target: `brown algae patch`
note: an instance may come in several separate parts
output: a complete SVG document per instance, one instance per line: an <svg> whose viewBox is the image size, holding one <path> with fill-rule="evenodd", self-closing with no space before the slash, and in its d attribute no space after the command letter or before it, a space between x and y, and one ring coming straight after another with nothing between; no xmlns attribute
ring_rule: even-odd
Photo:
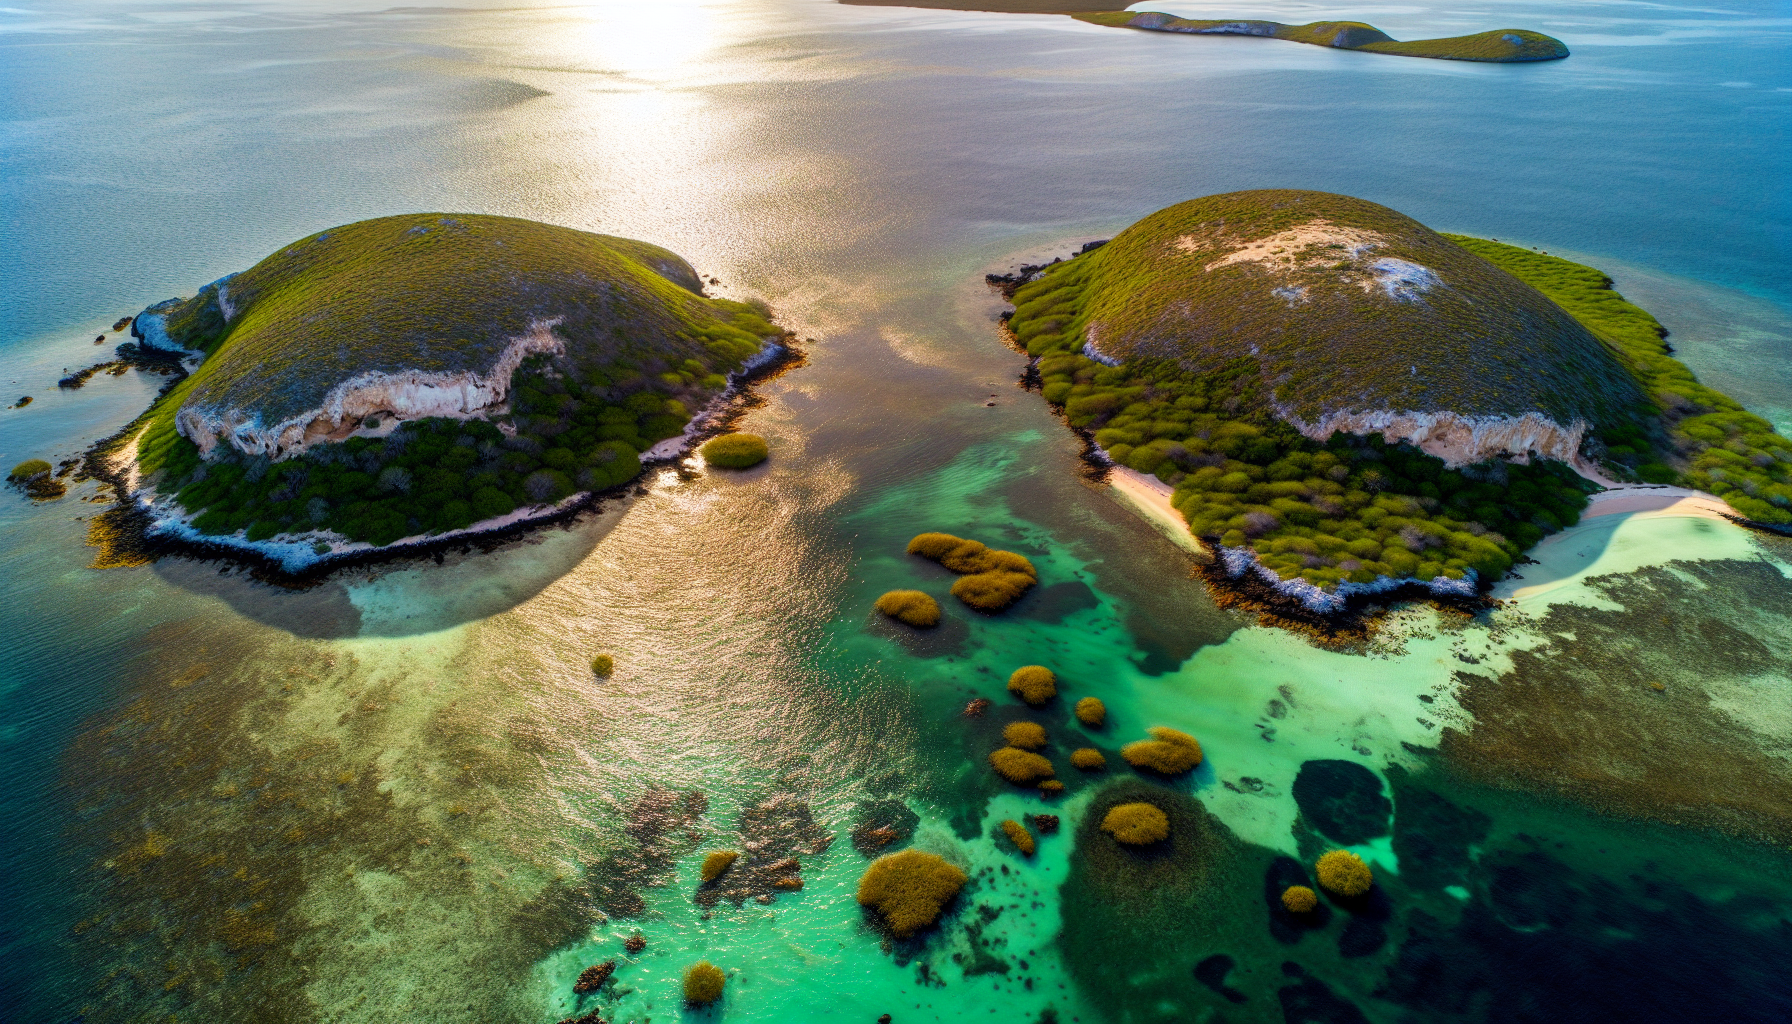
<svg viewBox="0 0 1792 1024"><path fill-rule="evenodd" d="M77 737L64 772L82 813L76 856L91 857L69 955L89 966L93 985L84 1020L134 1022L152 1019L278 1021L391 1019L392 1012L445 1019L522 1019L536 1013L514 982L548 951L587 934L594 920L591 898L552 864L514 846L527 805L503 789L541 783L539 758L519 755L515 732L457 713L453 694L419 680L439 677L441 665L363 660L343 651L254 628L227 630L207 618L159 626L146 637L146 650L189 652L190 661L144 656L129 705ZM417 981L447 972L457 977L452 986Z"/></svg>
<svg viewBox="0 0 1792 1024"><path fill-rule="evenodd" d="M1440 747L1449 765L1476 781L1510 789L1558 794L1609 813L1688 826L1703 826L1781 845L1792 843L1792 717L1785 710L1786 665L1792 664L1792 588L1778 569L1767 561L1724 560L1670 563L1583 581L1606 607L1558 603L1529 626L1547 642L1533 649L1510 651L1511 670L1495 676L1464 668L1456 673L1459 703L1474 719L1472 726L1446 729Z"/></svg>

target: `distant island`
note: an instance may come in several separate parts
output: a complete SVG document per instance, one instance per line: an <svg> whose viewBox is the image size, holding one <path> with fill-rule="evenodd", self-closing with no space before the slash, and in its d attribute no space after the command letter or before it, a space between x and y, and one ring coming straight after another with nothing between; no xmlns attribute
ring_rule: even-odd
<svg viewBox="0 0 1792 1024"><path fill-rule="evenodd" d="M706 410L728 397L747 374L784 352L783 336L763 306L710 298L698 273L674 253L646 243L506 217L419 213L358 222L312 235L185 298L158 303L137 316L131 331L143 348L180 356L191 371L99 455L131 502L149 513L151 535L255 554L293 572L390 546L475 534L564 511L585 496L632 482L647 461L681 455L706 421Z"/></svg>
<svg viewBox="0 0 1792 1024"><path fill-rule="evenodd" d="M1068 260L998 279L1012 300L1011 339L1031 355L1043 395L1117 467L1165 493L1168 508L1219 557L1211 570L1323 614L1343 610L1353 598L1416 586L1438 596L1471 596L1494 581L1543 536L1577 521L1591 491L1621 484L1678 484L1721 496L1739 521L1781 529L1792 523L1792 443L1729 398L1701 385L1665 348L1659 323L1617 294L1599 271L1498 242L1439 234L1392 210L1352 197L1311 191L1263 190L1213 196L1168 207Z"/></svg>
<svg viewBox="0 0 1792 1024"><path fill-rule="evenodd" d="M1567 45L1552 37L1525 29L1496 29L1466 36L1400 42L1366 22L1328 21L1295 26L1269 21L1239 19L1209 20L1186 19L1165 13L1128 11L1124 2L1101 3L1096 0L838 0L847 5L891 6L1005 13L1065 14L1091 24L1151 31L1201 35L1240 35L1270 38L1373 53L1465 61L1510 63L1555 60L1569 56Z"/></svg>
<svg viewBox="0 0 1792 1024"><path fill-rule="evenodd" d="M1270 21L1240 20L1191 20L1156 12L1092 11L1072 14L1075 19L1098 25L1183 34L1256 36L1372 53L1478 62L1529 62L1561 59L1570 55L1567 46L1558 39L1533 31L1518 29L1497 29L1465 36L1400 42L1371 25L1362 22L1328 21L1292 26Z"/></svg>

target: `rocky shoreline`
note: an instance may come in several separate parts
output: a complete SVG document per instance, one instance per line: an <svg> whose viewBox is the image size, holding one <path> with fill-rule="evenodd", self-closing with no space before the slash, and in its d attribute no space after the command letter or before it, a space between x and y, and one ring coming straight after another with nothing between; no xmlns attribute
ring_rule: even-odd
<svg viewBox="0 0 1792 1024"><path fill-rule="evenodd" d="M289 585L311 583L338 570L407 559L434 558L439 564L448 552L490 551L532 530L573 521L583 513L600 509L604 500L647 493L641 478L601 490L576 493L551 506L539 505L438 535L404 538L384 546L348 541L333 533L316 532L295 541L250 541L241 533L222 536L201 534L188 524L189 516L137 477L132 453L140 424L135 421L123 431L94 445L84 456L86 474L113 488L119 504L113 509L107 545L147 560L168 556L223 560L248 566L260 579ZM691 418L683 434L656 444L640 456L644 471L678 463L705 440L727 431L743 415L761 402L751 388L803 363L805 357L792 332L768 340L761 352L729 376L729 387ZM328 551L315 550L318 543L328 544Z"/></svg>

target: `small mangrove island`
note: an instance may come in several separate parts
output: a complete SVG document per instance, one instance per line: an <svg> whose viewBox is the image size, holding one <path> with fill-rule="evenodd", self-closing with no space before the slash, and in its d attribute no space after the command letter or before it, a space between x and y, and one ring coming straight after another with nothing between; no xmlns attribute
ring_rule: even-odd
<svg viewBox="0 0 1792 1024"><path fill-rule="evenodd" d="M1323 614L1343 611L1350 600L1415 587L1436 597L1475 597L1543 537L1577 521L1591 493L1610 483L1676 484L1719 495L1743 524L1783 530L1792 520L1792 443L1670 357L1654 317L1623 300L1598 270L1498 242L1439 234L1392 210L1352 197L1310 191L1262 190L1213 196L1168 207L1069 259L992 280L1012 300L1011 340L1029 354L1043 396L1092 441L1095 456L1168 493L1168 505L1217 556L1208 579L1269 590L1263 601Z"/></svg>
<svg viewBox="0 0 1792 1024"><path fill-rule="evenodd" d="M129 500L150 514L149 533L207 547L253 553L291 572L390 546L475 534L567 512L588 496L631 483L647 462L681 456L749 375L787 351L766 307L705 296L701 277L680 257L652 244L507 217L417 213L346 224L292 243L250 269L206 285L194 297L157 303L134 318L132 333L144 348L181 358L187 374L99 455L111 463ZM763 440L739 434L712 450L711 464L742 466L764 458Z"/></svg>

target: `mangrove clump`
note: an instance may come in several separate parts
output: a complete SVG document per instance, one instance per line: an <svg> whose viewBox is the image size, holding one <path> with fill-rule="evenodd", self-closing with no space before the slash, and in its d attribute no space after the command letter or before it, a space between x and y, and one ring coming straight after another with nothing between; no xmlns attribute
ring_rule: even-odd
<svg viewBox="0 0 1792 1024"><path fill-rule="evenodd" d="M1024 721L1017 721L1006 726L1003 731L1003 739L1010 746L1030 751L1036 751L1044 747L1048 741L1044 727L1037 723Z"/></svg>
<svg viewBox="0 0 1792 1024"><path fill-rule="evenodd" d="M1314 911L1318 905L1317 895L1312 889L1306 886L1294 885L1286 888L1281 895L1281 901L1285 909L1292 913L1299 914L1305 914Z"/></svg>
<svg viewBox="0 0 1792 1024"><path fill-rule="evenodd" d="M743 433L719 435L702 445L699 451L707 466L729 469L745 469L762 463L768 456L768 448L765 439L758 435Z"/></svg>
<svg viewBox="0 0 1792 1024"><path fill-rule="evenodd" d="M1010 819L1001 822L1001 829L1008 839L1022 855L1032 856L1036 849L1036 843L1034 838L1027 828L1018 822Z"/></svg>
<svg viewBox="0 0 1792 1024"><path fill-rule="evenodd" d="M1333 850L1320 857L1316 866L1318 881L1326 890L1343 897L1356 897L1368 892L1373 884L1372 872L1366 863L1356 854L1343 850Z"/></svg>
<svg viewBox="0 0 1792 1024"><path fill-rule="evenodd" d="M1149 845L1167 839L1170 833L1168 818L1162 810L1150 803L1137 802L1118 805L1112 808L1103 819L1101 828L1122 843L1135 846Z"/></svg>
<svg viewBox="0 0 1792 1024"><path fill-rule="evenodd" d="M936 922L947 904L957 895L968 879L963 871L936 855L913 849L909 849L882 857L872 863L860 880L857 897L859 903L878 912L896 937L906 938Z"/></svg>
<svg viewBox="0 0 1792 1024"><path fill-rule="evenodd" d="M1104 769L1106 764L1105 756L1098 750L1093 748L1082 748L1073 752L1070 759L1073 766L1084 771L1094 771Z"/></svg>
<svg viewBox="0 0 1792 1024"><path fill-rule="evenodd" d="M1017 553L990 549L983 543L937 532L919 534L911 540L907 548L909 553L938 562L944 567L963 576L952 588L952 593L966 604L980 611L995 612L1008 607L1037 582L1037 572L1030 561Z"/></svg>
<svg viewBox="0 0 1792 1024"><path fill-rule="evenodd" d="M1187 733L1165 727L1154 727L1148 730L1153 739L1139 741L1125 745L1122 749L1122 755L1133 767L1153 771L1166 775L1174 775L1189 771L1198 766L1203 761L1203 753L1198 741Z"/></svg>
<svg viewBox="0 0 1792 1024"><path fill-rule="evenodd" d="M1055 673L1043 666L1033 665L1016 669L1011 675L1007 685L1008 690L1032 706L1040 706L1052 699L1057 693Z"/></svg>
<svg viewBox="0 0 1792 1024"><path fill-rule="evenodd" d="M875 607L881 613L916 628L930 628L938 624L942 616L941 608L936 600L922 591L914 590L895 590L886 593L877 599Z"/></svg>
<svg viewBox="0 0 1792 1024"><path fill-rule="evenodd" d="M690 1003L697 1005L709 1005L722 997L726 977L720 969L707 961L701 961L687 969L684 977L683 988L685 999Z"/></svg>
<svg viewBox="0 0 1792 1024"><path fill-rule="evenodd" d="M730 850L718 850L708 853L701 867L701 878L704 883L712 882L723 874L739 857L738 851Z"/></svg>
<svg viewBox="0 0 1792 1024"><path fill-rule="evenodd" d="M1010 782L1020 785L1030 785L1042 779L1050 778L1055 772L1050 761L1038 754L1015 747L1003 747L989 754L989 760L995 771Z"/></svg>
<svg viewBox="0 0 1792 1024"><path fill-rule="evenodd" d="M1091 728L1099 728L1104 725L1106 713L1105 704L1097 697L1084 697L1077 702L1074 708L1075 715L1079 722Z"/></svg>

